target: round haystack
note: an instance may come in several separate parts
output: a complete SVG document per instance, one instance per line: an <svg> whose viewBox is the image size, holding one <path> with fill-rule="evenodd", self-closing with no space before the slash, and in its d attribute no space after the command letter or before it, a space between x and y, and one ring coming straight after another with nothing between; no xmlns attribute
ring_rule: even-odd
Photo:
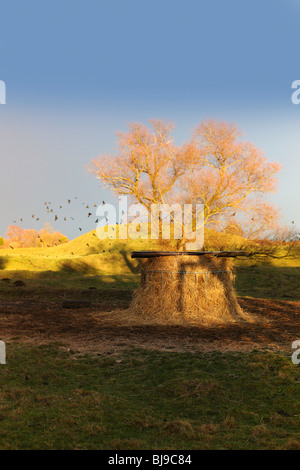
<svg viewBox="0 0 300 470"><path fill-rule="evenodd" d="M247 321L251 321L250 315L243 311L237 301L233 285L234 276L232 270L232 261L227 258L208 255L202 256L163 256L146 259L141 275L141 286L136 290L130 308L131 313L141 316L155 323L185 322L199 325L208 325L222 323L231 323Z"/></svg>

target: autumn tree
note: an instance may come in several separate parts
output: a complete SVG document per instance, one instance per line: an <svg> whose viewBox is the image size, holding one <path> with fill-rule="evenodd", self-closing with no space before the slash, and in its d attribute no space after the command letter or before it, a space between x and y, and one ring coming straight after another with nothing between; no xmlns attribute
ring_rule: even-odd
<svg viewBox="0 0 300 470"><path fill-rule="evenodd" d="M24 229L17 225L10 225L7 230L6 237L3 247L11 246L20 248L27 247L49 247L62 244L68 241L67 237L58 231L54 231L50 225L46 224L39 232L34 229Z"/></svg>
<svg viewBox="0 0 300 470"><path fill-rule="evenodd" d="M191 140L179 147L175 145L171 134L174 125L155 120L150 122L151 128L138 124L131 124L127 133L118 133L118 147L115 155L102 155L92 160L89 170L109 188L120 194L131 195L135 201L143 204L149 213L152 203L203 203L205 225L222 230L229 224L241 227L242 231L252 238L258 237L276 225L278 216L277 210L263 198L266 194L276 190L276 176L280 168L278 164L268 162L260 150L251 143L240 141L241 134L235 125L216 121L205 121L194 130Z"/></svg>
<svg viewBox="0 0 300 470"><path fill-rule="evenodd" d="M68 242L68 238L60 232L55 230L51 227L49 223L46 223L44 227L40 230L39 235L38 237L40 246L45 246L49 247L59 245Z"/></svg>
<svg viewBox="0 0 300 470"><path fill-rule="evenodd" d="M37 246L38 232L34 229L24 229L17 225L10 225L7 230L6 236L7 238L7 242L13 246L22 248L23 247L32 247Z"/></svg>
<svg viewBox="0 0 300 470"><path fill-rule="evenodd" d="M132 196L135 201L140 203L149 211L152 203L165 203L167 197L174 192L177 183L184 174L188 160L188 147L178 148L170 135L175 125L157 120L150 120L150 127L132 123L127 133L117 133L118 141L118 148L115 155L102 155L92 160L89 167L90 171L103 182L106 187L112 189L119 194Z"/></svg>
<svg viewBox="0 0 300 470"><path fill-rule="evenodd" d="M193 150L190 154L189 164L180 182L180 195L186 203L201 202L204 206L204 220L206 225L221 229L233 223L242 227L245 234L250 238L256 238L265 234L276 226L278 221L278 210L264 199L265 194L276 191L276 177L280 169L280 164L268 162L262 152L249 142L240 141L241 133L234 125L223 122L205 121L194 130L191 143Z"/></svg>

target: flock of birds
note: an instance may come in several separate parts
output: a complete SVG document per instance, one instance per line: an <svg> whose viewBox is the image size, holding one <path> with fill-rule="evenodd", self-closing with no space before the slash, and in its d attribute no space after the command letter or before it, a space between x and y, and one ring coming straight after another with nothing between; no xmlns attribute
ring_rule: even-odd
<svg viewBox="0 0 300 470"><path fill-rule="evenodd" d="M56 206L50 201L46 201L43 205L48 215L53 215L53 221L56 222L59 220L66 222L69 220L72 220L72 222L76 222L76 219L72 216L68 216L64 215L62 209L65 207L62 205ZM99 204L93 203L94 204L83 202L81 204L87 212L86 215L88 219L94 214L91 212L91 208L97 208ZM35 222L38 222L41 218L32 213L31 219L34 219ZM19 220L13 220L13 223L16 224L25 220L22 216ZM67 198L67 207L71 204L72 200ZM96 225L99 221L98 217L94 222ZM78 227L78 231L82 232L82 227ZM43 242L39 234L38 236L41 242ZM102 201L102 205L105 205L105 201ZM11 250L15 248L10 245ZM73 200L77 200L76 196ZM92 234L95 236L97 235L94 233ZM85 244L88 246L90 245L87 243ZM104 218L108 221L107 217ZM51 245L46 245L49 246Z"/></svg>
<svg viewBox="0 0 300 470"><path fill-rule="evenodd" d="M73 216L69 216L61 215L61 211L64 207L63 205L59 205L56 209L53 203L49 201L50 202L44 202L44 206L48 214L53 214L53 219L55 223L59 220L63 220L65 222L71 219L74 223L77 220ZM81 203L87 211L87 218L89 218L94 214L91 212L91 207L97 208L98 204L94 203L92 204L83 202ZM32 213L31 218L38 222L41 218ZM14 224L21 222L21 224L24 220L22 216L19 220L13 220ZM71 205L72 200L68 199L66 204ZM82 227L77 227L80 232L82 231ZM99 221L98 217L95 221L96 225ZM105 205L105 201L102 201L102 205ZM77 196L73 199L77 200Z"/></svg>
<svg viewBox="0 0 300 470"><path fill-rule="evenodd" d="M57 222L58 220L62 220L65 222L71 219L73 223L77 220L72 216L61 215L64 207L63 205L59 205L55 210L55 205L51 201L47 202L47 200L44 204L46 211L49 215L53 214L54 222ZM82 202L81 205L83 205L87 211L87 218L90 218L93 214L91 211L91 207L97 208L99 204L95 203L91 204L90 203ZM30 217L37 222L41 219L38 217L34 214ZM71 199L67 199L67 206L70 206L72 201ZM98 217L93 223L98 224L99 220ZM19 218L19 222L23 223L23 217ZM82 232L82 227L78 227L78 231ZM230 216L233 217L236 215L236 211ZM13 223L18 223L18 220L13 220ZM101 205L105 205L105 201L103 200ZM74 197L74 201L78 199L77 197ZM295 223L294 221L290 222L294 225ZM104 218L108 221L107 217ZM125 211L122 211L122 215L123 213ZM254 218L251 219L254 221Z"/></svg>

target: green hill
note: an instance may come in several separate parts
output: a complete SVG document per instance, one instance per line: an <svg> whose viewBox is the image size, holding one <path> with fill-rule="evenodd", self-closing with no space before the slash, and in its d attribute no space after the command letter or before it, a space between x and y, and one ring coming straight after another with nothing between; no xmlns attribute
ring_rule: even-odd
<svg viewBox="0 0 300 470"><path fill-rule="evenodd" d="M55 247L32 248L0 249L0 270L53 271L60 271L67 268L79 272L82 268L82 273L95 272L113 274L129 273L134 272L138 264L136 260L130 260L130 253L133 251L144 250L155 250L162 249L162 246L158 240L130 240L109 239L99 240L95 230L84 234L68 242ZM208 229L205 230L205 250L232 250L247 246L247 240L240 236L223 233ZM166 249L174 249L174 242L171 241ZM118 237L118 225L116 231Z"/></svg>
<svg viewBox="0 0 300 470"><path fill-rule="evenodd" d="M68 267L76 271L89 272L99 272L108 274L125 273L129 273L137 267L137 261L130 261L132 265L128 263L131 251L161 249L161 243L157 240L127 240L111 239L99 240L95 230L79 236L75 239L56 247L4 249L0 249L0 269L10 270L45 271L59 271ZM242 237L223 234L210 230L206 230L206 249L233 249L246 243ZM116 231L118 237L118 225ZM172 241L169 246L172 247Z"/></svg>
<svg viewBox="0 0 300 470"><path fill-rule="evenodd" d="M130 255L132 251L162 249L161 243L156 240L140 240L98 239L95 231L91 231L57 247L6 249L0 249L0 289L1 295L7 296L16 295L16 290L12 289L14 280L23 280L26 284L26 290L22 290L23 294L29 296L33 293L54 289L53 295L57 295L59 289L86 289L93 287L135 288L138 284L141 260L132 260ZM258 285L257 280L260 276L259 287L264 280L267 272L269 279L270 291L274 292L274 278L279 277L275 284L282 285L284 276L285 285L296 286L299 274L300 258L299 254L294 259L266 260L262 268L258 267L259 272L253 271L253 260L238 261L239 271L238 279L240 287L240 291L243 295L256 294L253 290L253 285ZM224 234L209 229L205 230L205 250L232 250L247 246L247 240L237 235ZM174 241L167 248L166 244L164 249L174 249ZM1 282L3 278L10 278L8 282ZM279 275L278 267L282 267ZM118 233L118 227L114 228Z"/></svg>

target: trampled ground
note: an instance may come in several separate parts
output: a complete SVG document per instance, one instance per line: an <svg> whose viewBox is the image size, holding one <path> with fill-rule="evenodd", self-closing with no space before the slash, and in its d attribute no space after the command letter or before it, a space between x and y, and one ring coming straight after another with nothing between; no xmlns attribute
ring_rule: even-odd
<svg viewBox="0 0 300 470"><path fill-rule="evenodd" d="M95 300L90 308L78 309L62 309L62 301L42 301L23 298L2 300L0 306L0 323L1 339L7 341L29 342L36 344L52 342L60 342L77 351L98 353L118 351L129 347L150 349L182 351L195 350L206 352L211 351L241 351L248 352L255 349L291 351L291 346L300 330L300 301L281 301L266 299L240 298L239 301L243 308L257 317L258 322L214 327L203 327L199 328L187 325L147 325L143 319L139 320L130 316L127 309L131 296L131 291L104 291L96 296L103 296L103 301ZM107 300L112 294L111 301Z"/></svg>

